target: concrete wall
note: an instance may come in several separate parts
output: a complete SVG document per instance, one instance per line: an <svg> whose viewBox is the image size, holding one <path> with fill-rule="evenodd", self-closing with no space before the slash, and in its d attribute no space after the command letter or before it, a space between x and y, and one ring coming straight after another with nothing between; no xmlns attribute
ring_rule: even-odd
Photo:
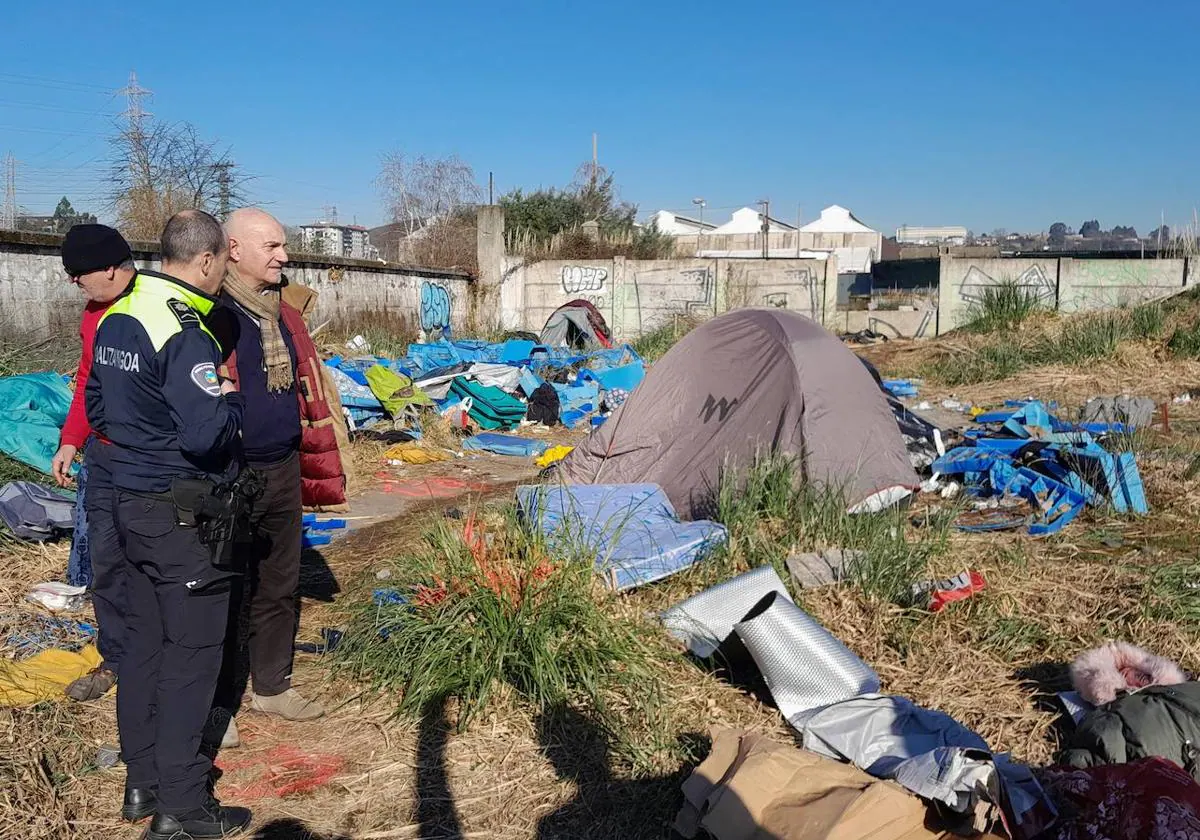
<svg viewBox="0 0 1200 840"><path fill-rule="evenodd" d="M352 260L296 258L285 272L291 280L313 288L320 296L311 322L315 325L339 316L350 319L365 313L383 313L403 317L428 329L446 323L461 330L469 321L471 299L470 282L467 274ZM62 236L2 232L0 236L0 332L43 335L76 331L83 300L81 293L64 276L60 254ZM158 269L159 262L154 243L135 243L135 258L140 268Z"/></svg>
<svg viewBox="0 0 1200 840"><path fill-rule="evenodd" d="M939 265L938 332L944 333L968 322L972 304L978 302L988 286L1009 282L1017 283L1047 308L1069 313L1127 306L1165 298L1183 291L1198 279L1191 259L1128 259L1055 257L1035 258L958 258L943 255Z"/></svg>
<svg viewBox="0 0 1200 840"><path fill-rule="evenodd" d="M601 310L615 335L630 339L661 326L679 314L705 318L730 309L748 306L776 306L804 313L819 320L835 306L835 299L826 301L827 293L836 297L836 259L814 260L681 259L648 261L627 260L619 257L611 260L551 260L525 265L509 260L501 293L504 327L539 331L553 310L575 298L586 298Z"/></svg>

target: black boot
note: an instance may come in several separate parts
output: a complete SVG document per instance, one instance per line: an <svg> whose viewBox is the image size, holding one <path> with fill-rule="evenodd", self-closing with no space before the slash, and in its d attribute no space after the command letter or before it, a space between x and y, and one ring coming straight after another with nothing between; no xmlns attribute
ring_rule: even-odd
<svg viewBox="0 0 1200 840"><path fill-rule="evenodd" d="M158 813L144 836L147 840L181 840L186 837L195 840L211 840L239 834L250 826L252 815L250 809L233 806L223 806L215 799L210 799L204 806L180 815Z"/></svg>
<svg viewBox="0 0 1200 840"><path fill-rule="evenodd" d="M126 788L121 813L123 819L130 822L137 822L147 817L153 816L157 811L157 791L153 788Z"/></svg>

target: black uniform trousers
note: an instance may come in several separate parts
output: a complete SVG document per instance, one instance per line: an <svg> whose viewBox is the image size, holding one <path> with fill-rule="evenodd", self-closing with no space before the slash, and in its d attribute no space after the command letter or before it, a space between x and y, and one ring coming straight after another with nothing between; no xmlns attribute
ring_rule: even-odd
<svg viewBox="0 0 1200 840"><path fill-rule="evenodd" d="M126 632L126 562L115 520L115 494L106 466L95 463L94 448L105 445L92 438L86 445L84 459L89 468L84 504L87 515L87 534L93 577L90 589L98 627L97 646L106 667L119 675L119 665L123 657Z"/></svg>
<svg viewBox="0 0 1200 840"><path fill-rule="evenodd" d="M196 528L180 525L172 502L116 490L116 524L126 553L126 640L119 673L117 708L122 754L127 767L127 787L156 788L162 813L181 814L203 805L208 796L212 760L201 752L201 737L212 703L222 659L222 645L229 613L229 580L223 580L195 590L186 586L202 571L212 572L210 549L200 544Z"/></svg>
<svg viewBox="0 0 1200 840"><path fill-rule="evenodd" d="M297 608L303 524L302 487L298 452L270 466L252 465L263 477L265 484L263 495L254 502L249 523L250 531L234 544L234 567L244 571L244 576L235 581L224 658L215 706L234 712L239 708L246 685L246 677L251 675L255 693L264 696L276 696L290 689L298 614ZM243 653L243 639L248 643L248 664Z"/></svg>

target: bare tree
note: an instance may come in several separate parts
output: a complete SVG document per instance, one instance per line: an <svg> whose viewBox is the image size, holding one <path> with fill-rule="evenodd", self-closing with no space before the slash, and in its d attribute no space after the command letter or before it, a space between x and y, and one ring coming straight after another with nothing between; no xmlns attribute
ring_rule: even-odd
<svg viewBox="0 0 1200 840"><path fill-rule="evenodd" d="M408 237L434 219L447 217L461 208L478 202L481 192L471 167L456 156L441 158L428 158L423 155L412 157L398 151L385 155L376 184L387 207L393 223L402 225Z"/></svg>
<svg viewBox="0 0 1200 840"><path fill-rule="evenodd" d="M231 158L230 149L220 149L216 142L204 140L191 123L168 124L154 123L148 127L136 125L125 128L112 140L113 154L108 182L110 206L117 216L119 228L130 238L151 240L157 237L168 217L182 209L198 208L222 217L234 208L246 204L246 186L251 179L239 171Z"/></svg>

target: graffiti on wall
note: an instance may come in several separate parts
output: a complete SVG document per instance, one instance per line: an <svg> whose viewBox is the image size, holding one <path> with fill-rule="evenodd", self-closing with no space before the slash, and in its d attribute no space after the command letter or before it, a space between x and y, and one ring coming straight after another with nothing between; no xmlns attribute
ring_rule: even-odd
<svg viewBox="0 0 1200 840"><path fill-rule="evenodd" d="M561 270L561 284L564 292L573 295L586 292L603 292L609 274L607 269L602 267L582 266L564 266Z"/></svg>
<svg viewBox="0 0 1200 840"><path fill-rule="evenodd" d="M427 332L438 330L448 333L451 323L451 299L448 289L443 285L427 280L422 283L420 301L420 319L421 329Z"/></svg>
<svg viewBox="0 0 1200 840"><path fill-rule="evenodd" d="M1054 306L1057 295L1056 282L1045 270L1041 264L1033 264L1010 281L1035 297L1040 304ZM961 300L968 304L977 304L981 302L986 288L1001 285L1002 282L1009 282L1009 277L998 280L975 265L971 265L959 285L958 290Z"/></svg>
<svg viewBox="0 0 1200 840"><path fill-rule="evenodd" d="M714 271L708 267L680 270L681 285L691 291L687 298L677 298L673 301L681 305L685 314L690 315L715 313L715 300L716 280Z"/></svg>
<svg viewBox="0 0 1200 840"><path fill-rule="evenodd" d="M812 269L807 267L785 270L784 275L786 284L797 289L801 298L807 297L811 316L816 319L821 311L821 299L822 289ZM783 296L786 302L786 295Z"/></svg>

